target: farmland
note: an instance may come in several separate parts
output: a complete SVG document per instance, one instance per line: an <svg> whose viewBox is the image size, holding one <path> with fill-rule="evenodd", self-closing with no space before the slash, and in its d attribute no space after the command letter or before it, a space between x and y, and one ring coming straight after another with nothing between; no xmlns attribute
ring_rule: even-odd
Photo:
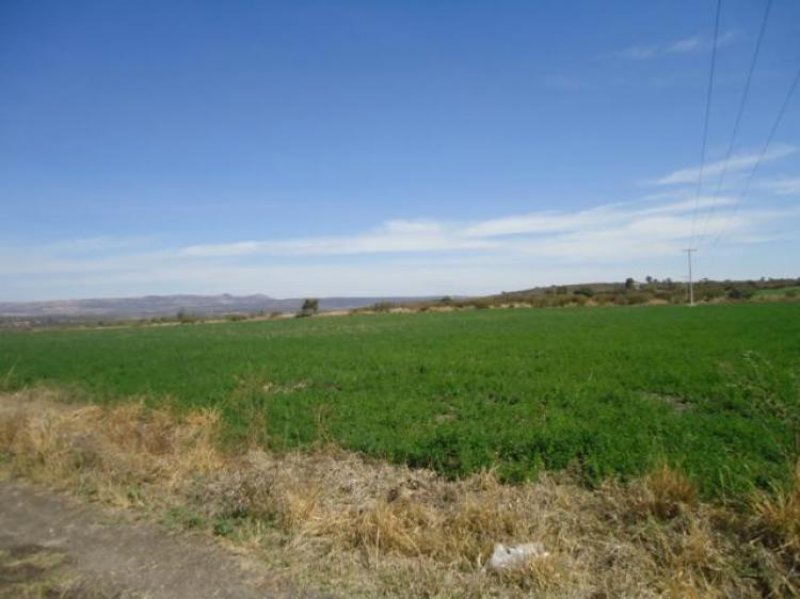
<svg viewBox="0 0 800 599"><path fill-rule="evenodd" d="M591 487L607 477L634 478L665 462L685 472L708 498L731 496L786 480L798 455L800 344L800 303L744 304L685 306L531 310L474 310L439 313L359 315L345 317L107 329L7 332L0 335L0 380L8 390L39 385L67 388L94 402L113 403L135 400L184 412L207 406L222 413L224 443L234 446L249 439L279 451L332 442L344 448L414 467L428 467L453 478L494 466L505 481L533 480L540 471L570 470Z"/></svg>

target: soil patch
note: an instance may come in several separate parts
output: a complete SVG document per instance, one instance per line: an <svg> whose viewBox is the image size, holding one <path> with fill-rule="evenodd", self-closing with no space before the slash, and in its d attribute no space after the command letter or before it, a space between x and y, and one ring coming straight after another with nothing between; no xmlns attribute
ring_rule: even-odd
<svg viewBox="0 0 800 599"><path fill-rule="evenodd" d="M73 597L78 598L111 597L186 598L313 597L300 591L282 592L270 588L270 574L253 561L231 555L202 536L169 534L155 526L133 521L126 515L91 504L87 505L18 481L0 482L0 588L0 597Z"/></svg>

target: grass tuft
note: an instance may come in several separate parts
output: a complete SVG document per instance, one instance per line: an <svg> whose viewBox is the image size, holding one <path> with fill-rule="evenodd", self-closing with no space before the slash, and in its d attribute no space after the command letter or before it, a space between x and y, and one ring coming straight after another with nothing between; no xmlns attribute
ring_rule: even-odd
<svg viewBox="0 0 800 599"><path fill-rule="evenodd" d="M663 464L647 475L644 480L645 493L643 507L660 519L672 519L679 515L695 504L697 497L696 487L686 475L675 469Z"/></svg>
<svg viewBox="0 0 800 599"><path fill-rule="evenodd" d="M796 565L800 566L800 460L794 468L793 478L789 486L785 488L779 488L770 493L760 491L755 494L752 501L752 506L755 517L755 526L769 544L786 553Z"/></svg>

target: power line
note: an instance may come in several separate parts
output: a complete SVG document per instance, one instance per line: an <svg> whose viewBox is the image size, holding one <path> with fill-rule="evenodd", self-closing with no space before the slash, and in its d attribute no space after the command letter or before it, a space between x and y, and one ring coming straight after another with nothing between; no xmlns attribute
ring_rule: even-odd
<svg viewBox="0 0 800 599"><path fill-rule="evenodd" d="M766 153L777 131L791 100L794 93L800 83L800 67L793 79L789 89L781 105L777 116L771 128L766 141L762 148L758 158L751 171L740 194L737 197L730 215L728 217L718 233L711 246L714 247L724 235L727 224L736 214L743 198L747 195L751 184Z"/></svg>
<svg viewBox="0 0 800 599"><path fill-rule="evenodd" d="M692 262L692 254L698 250L695 248L688 248L684 250L687 254L688 266L688 298L689 306L695 306L694 299L693 279Z"/></svg>
<svg viewBox="0 0 800 599"><path fill-rule="evenodd" d="M709 121L715 69L721 8L722 0L717 0L713 41L709 74L709 80L706 98L703 131L702 139L701 162L698 178L692 222L690 247L694 243L697 221L700 193L702 189L704 169L705 165Z"/></svg>
<svg viewBox="0 0 800 599"><path fill-rule="evenodd" d="M700 235L700 240L705 238L709 222L713 216L716 208L717 203L728 169L729 162L736 142L741 121L749 94L752 79L760 52L761 47L772 4L772 0L767 0L753 56L749 68L734 124L733 131L724 161L722 171L718 180L716 188L712 198L712 203L710 208L705 217Z"/></svg>

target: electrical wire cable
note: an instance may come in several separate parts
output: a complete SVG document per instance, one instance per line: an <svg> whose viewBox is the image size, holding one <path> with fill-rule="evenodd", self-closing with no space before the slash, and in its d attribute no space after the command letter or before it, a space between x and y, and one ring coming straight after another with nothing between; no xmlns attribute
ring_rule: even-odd
<svg viewBox="0 0 800 599"><path fill-rule="evenodd" d="M708 133L714 76L715 70L719 28L722 0L717 0L717 4L715 16L714 31L709 74L709 79L706 98L702 139L701 162L698 177L692 221L691 234L689 247L693 247L696 233L700 194L702 189L705 164Z"/></svg>
<svg viewBox="0 0 800 599"><path fill-rule="evenodd" d="M739 104L730 141L726 153L721 173L718 179L710 207L705 216L699 237L701 242L705 239L709 224L713 218L719 198L727 173L729 164L736 142L742 118L747 102L752 81L770 14L772 4L772 0L767 0L754 52L750 64L741 98Z"/></svg>
<svg viewBox="0 0 800 599"><path fill-rule="evenodd" d="M757 159L746 180L742 191L738 195L734 204L731 212L718 233L710 247L715 247L724 236L726 232L727 224L736 216L739 207L742 201L749 191L752 182L757 172L760 165L764 158L785 114L794 93L800 83L800 67L793 79L788 91L780 107L779 111L766 140Z"/></svg>

